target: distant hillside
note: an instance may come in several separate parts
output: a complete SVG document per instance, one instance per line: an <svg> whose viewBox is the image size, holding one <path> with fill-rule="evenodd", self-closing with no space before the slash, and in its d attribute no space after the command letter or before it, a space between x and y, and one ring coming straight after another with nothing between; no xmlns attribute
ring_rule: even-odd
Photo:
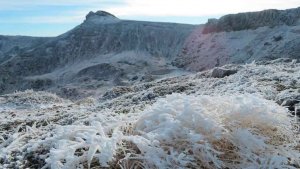
<svg viewBox="0 0 300 169"><path fill-rule="evenodd" d="M227 32L232 31L237 31L249 29L258 29L256 28L267 26L272 28L273 27L284 25L290 26L294 26L299 24L300 22L300 6L299 8L284 10L278 10L272 9L259 12L251 12L235 14L226 15L222 17L219 19L210 19L205 26L203 30L203 33L209 33L227 31Z"/></svg>
<svg viewBox="0 0 300 169"><path fill-rule="evenodd" d="M0 69L0 93L7 93L16 90L22 90L32 88L39 90L51 89L55 91L64 87L72 88L77 86L88 90L107 86L126 85L139 81L147 81L157 78L161 75L172 73L176 67L171 66L171 61L179 54L186 39L195 28L193 25L166 23L144 22L121 20L106 12L102 11L95 12L90 12L83 23L72 30L60 36L50 39L46 42L34 46L28 46L27 50L16 53L10 60L1 64Z"/></svg>
<svg viewBox="0 0 300 169"><path fill-rule="evenodd" d="M253 61L270 60L281 58L285 58L300 59L300 8L281 11L279 10L268 10L260 12L241 13L222 17L218 20L209 20L207 24L201 26L196 30L195 30L186 43L184 49L174 63L174 65L190 70L197 71L205 70L213 67L231 63L239 63L237 64L249 63Z"/></svg>
<svg viewBox="0 0 300 169"><path fill-rule="evenodd" d="M115 86L129 86L135 84L152 81L158 79L190 73L189 71L200 71L232 63L239 64L283 58L300 59L300 28L299 17L300 7L283 11L277 10L269 10L258 12L243 13L232 15L227 15L217 20L210 20L204 25L194 25L137 21L121 20L112 14L102 11L90 12L83 23L71 30L57 37L50 38L14 37L0 36L0 94L26 89L43 90L51 91L68 98L77 99L92 95L97 95Z"/></svg>
<svg viewBox="0 0 300 169"><path fill-rule="evenodd" d="M10 58L10 57L19 53L23 50L27 48L32 48L37 46L52 38L33 37L23 36L1 36L0 34L0 63Z"/></svg>

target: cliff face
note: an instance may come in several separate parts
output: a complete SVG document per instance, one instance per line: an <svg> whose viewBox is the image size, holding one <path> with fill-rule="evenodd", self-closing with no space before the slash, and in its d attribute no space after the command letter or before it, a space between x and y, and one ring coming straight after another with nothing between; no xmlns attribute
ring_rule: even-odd
<svg viewBox="0 0 300 169"><path fill-rule="evenodd" d="M300 18L300 8L294 8L296 9L282 10L276 10L272 9L259 12L250 12L246 13L232 14L224 16L219 19L210 19L204 27L203 32L204 34L209 33L227 31L225 32L234 31L239 31L249 29L257 29L257 28L266 26L269 27L282 26L280 25L294 26L299 24Z"/></svg>
<svg viewBox="0 0 300 169"><path fill-rule="evenodd" d="M269 10L260 12L244 13L233 15L227 15L218 20L211 20L206 24L201 26L196 30L194 31L185 44L184 49L174 62L176 66L195 71L199 71L208 69L226 64L235 63L239 64L248 63L255 61L270 60L282 58L300 59L300 26L299 22L300 16L300 8L282 11L276 10Z"/></svg>

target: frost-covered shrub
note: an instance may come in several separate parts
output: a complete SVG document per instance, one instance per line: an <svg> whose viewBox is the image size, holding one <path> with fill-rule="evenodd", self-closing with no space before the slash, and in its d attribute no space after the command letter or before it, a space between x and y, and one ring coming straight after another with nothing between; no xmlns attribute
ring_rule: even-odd
<svg viewBox="0 0 300 169"><path fill-rule="evenodd" d="M159 101L149 109L144 112L144 114L136 124L136 130L140 132L142 136L153 142L159 143L159 147L164 147L164 167L174 168L172 167L202 166L206 168L221 168L226 167L235 168L244 168L249 167L258 168L263 165L280 168L290 163L297 162L299 156L294 156L292 148L285 148L286 145L294 141L291 125L284 109L272 102L256 97L248 95L238 96L217 97L201 96L200 97L180 95L172 95L164 99ZM161 164L154 163L158 168ZM145 163L151 163L150 160ZM144 154L149 156L149 153ZM292 161L288 160L289 157Z"/></svg>
<svg viewBox="0 0 300 169"><path fill-rule="evenodd" d="M159 99L155 104L147 108L142 113L128 114L119 116L100 114L91 120L89 126L83 125L60 126L52 137L40 142L44 144L51 144L52 148L46 161L48 166L52 168L76 168L95 165L108 166L119 166L125 168L132 168L136 167L149 168L224 168L290 168L299 167L300 152L295 149L298 139L294 134L290 120L285 109L270 101L252 95L210 96L189 96L181 94L173 94L163 99Z"/></svg>

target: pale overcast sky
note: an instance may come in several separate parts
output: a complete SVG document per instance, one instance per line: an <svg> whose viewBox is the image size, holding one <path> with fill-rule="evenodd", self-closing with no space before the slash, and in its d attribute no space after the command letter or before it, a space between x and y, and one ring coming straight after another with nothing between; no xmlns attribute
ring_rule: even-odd
<svg viewBox="0 0 300 169"><path fill-rule="evenodd" d="M252 11L257 11L267 9L283 9L300 7L300 0L0 0L0 35L20 35L43 36L55 36L63 33L81 23L84 19L86 14L90 11L104 10L113 14L122 19L156 21L198 24L206 22L208 18L217 18L225 14Z"/></svg>

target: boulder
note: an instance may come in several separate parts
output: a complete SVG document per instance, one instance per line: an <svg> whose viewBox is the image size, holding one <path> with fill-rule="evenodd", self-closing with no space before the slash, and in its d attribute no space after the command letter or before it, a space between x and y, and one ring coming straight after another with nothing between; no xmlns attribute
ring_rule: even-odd
<svg viewBox="0 0 300 169"><path fill-rule="evenodd" d="M296 113L294 114L300 115L300 94L298 90L294 89L288 89L290 90L285 90L283 91L279 94L278 95L276 99L276 102L282 106L288 108L292 113L292 114Z"/></svg>
<svg viewBox="0 0 300 169"><path fill-rule="evenodd" d="M218 68L214 68L212 72L211 77L216 78L225 78L223 77L229 76L233 74L237 73L237 70L232 69L228 69L217 67Z"/></svg>

